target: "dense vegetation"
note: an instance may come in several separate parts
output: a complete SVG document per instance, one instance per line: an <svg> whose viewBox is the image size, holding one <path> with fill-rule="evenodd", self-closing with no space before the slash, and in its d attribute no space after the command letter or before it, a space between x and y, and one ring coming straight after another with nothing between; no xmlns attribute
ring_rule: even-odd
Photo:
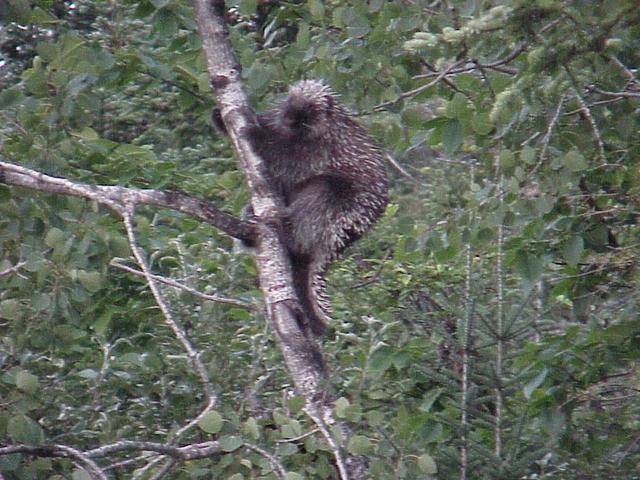
<svg viewBox="0 0 640 480"><path fill-rule="evenodd" d="M348 450L368 456L371 478L566 479L637 479L640 462L640 331L638 282L640 178L640 11L635 0L278 1L227 1L231 40L242 66L244 83L256 109L264 108L298 78L322 78L335 89L389 153L394 202L376 228L332 268L329 283L334 313L333 332L323 341L338 417L355 426ZM124 439L182 444L218 439L223 451L209 458L176 463L166 478L281 478L266 451L288 470L285 478L335 478L331 455L301 408L263 317L253 257L211 226L169 209L146 208L136 215L137 240L154 272L193 289L163 287L174 315L200 353L218 403L191 429L180 430L204 410L207 399L201 379L162 316L142 277L122 268L135 266L123 222L107 210L79 198L0 185L0 446L62 444L83 452ZM82 183L183 190L239 214L249 195L229 144L209 126L213 99L190 3L184 0L121 1L9 0L0 17L0 160ZM92 478L81 462L22 454L0 455L0 480ZM123 452L97 461L112 478L158 478L148 456Z"/></svg>

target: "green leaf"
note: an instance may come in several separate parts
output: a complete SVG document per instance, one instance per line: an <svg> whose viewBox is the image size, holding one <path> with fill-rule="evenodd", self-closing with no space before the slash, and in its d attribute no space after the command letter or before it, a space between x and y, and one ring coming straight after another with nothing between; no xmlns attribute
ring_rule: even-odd
<svg viewBox="0 0 640 480"><path fill-rule="evenodd" d="M434 388L428 391L420 405L419 409L424 412L429 412L431 409L436 399L443 393L443 389L439 388Z"/></svg>
<svg viewBox="0 0 640 480"><path fill-rule="evenodd" d="M22 370L17 373L16 378L16 384L17 388L27 393L32 394L36 392L39 388L39 384L38 377L26 371Z"/></svg>
<svg viewBox="0 0 640 480"><path fill-rule="evenodd" d="M360 423L362 416L362 408L360 404L352 404L347 407L344 412L344 418L349 421L355 423Z"/></svg>
<svg viewBox="0 0 640 480"><path fill-rule="evenodd" d="M325 8L323 3L319 0L310 0L307 2L307 6L312 17L316 20L320 20L324 18Z"/></svg>
<svg viewBox="0 0 640 480"><path fill-rule="evenodd" d="M286 424L282 426L281 430L283 437L288 438L292 438L297 437L302 434L302 426L297 420L293 419Z"/></svg>
<svg viewBox="0 0 640 480"><path fill-rule="evenodd" d="M516 256L516 267L519 273L523 278L525 280L531 283L537 281L542 272L542 262L540 258L532 254L523 251L519 251Z"/></svg>
<svg viewBox="0 0 640 480"><path fill-rule="evenodd" d="M257 7L257 0L240 0L239 5L239 9L242 14L247 15L255 14Z"/></svg>
<svg viewBox="0 0 640 480"><path fill-rule="evenodd" d="M520 153L520 157L522 162L528 165L532 165L535 161L536 157L536 150L527 144L522 150Z"/></svg>
<svg viewBox="0 0 640 480"><path fill-rule="evenodd" d="M501 169L507 171L511 169L515 164L515 156L512 151L507 149L503 149L500 153L500 165Z"/></svg>
<svg viewBox="0 0 640 480"><path fill-rule="evenodd" d="M447 102L446 113L447 117L463 121L468 120L471 114L471 109L470 109L468 100L464 94L460 93L456 93L451 101Z"/></svg>
<svg viewBox="0 0 640 480"><path fill-rule="evenodd" d="M366 416L367 422L371 427L378 427L384 424L385 420L384 413L379 410L372 410L367 412Z"/></svg>
<svg viewBox="0 0 640 480"><path fill-rule="evenodd" d="M305 478L304 476L298 473L289 471L285 475L284 480L304 480Z"/></svg>
<svg viewBox="0 0 640 480"><path fill-rule="evenodd" d="M0 301L0 318L11 320L15 320L21 317L21 311L20 304L17 300L13 299L8 299L6 300Z"/></svg>
<svg viewBox="0 0 640 480"><path fill-rule="evenodd" d="M584 249L584 241L581 235L573 235L564 245L562 250L563 256L567 264L573 267L577 266L579 261L582 256Z"/></svg>
<svg viewBox="0 0 640 480"><path fill-rule="evenodd" d="M463 142L463 131L462 124L456 119L452 119L447 121L443 129L442 136L442 140L446 153L450 155L454 153Z"/></svg>
<svg viewBox="0 0 640 480"><path fill-rule="evenodd" d="M361 435L353 435L350 439L348 445L348 451L354 454L359 455L365 455L373 452L373 446L370 439L368 437Z"/></svg>
<svg viewBox="0 0 640 480"><path fill-rule="evenodd" d="M99 139L99 135L96 131L89 127L84 127L83 129L78 132L74 132L71 134L83 140L88 141L95 141Z"/></svg>
<svg viewBox="0 0 640 480"><path fill-rule="evenodd" d="M153 24L159 36L167 38L173 36L177 32L178 26L178 20L170 8L162 8L157 10L155 15Z"/></svg>
<svg viewBox="0 0 640 480"><path fill-rule="evenodd" d="M35 310L41 311L49 308L51 304L51 298L48 294L44 293L38 293L33 295L31 299L31 307Z"/></svg>
<svg viewBox="0 0 640 480"><path fill-rule="evenodd" d="M371 371L377 373L381 373L385 371L390 368L393 362L393 354L387 349L381 349L376 351L372 354L370 362L369 367Z"/></svg>
<svg viewBox="0 0 640 480"><path fill-rule="evenodd" d="M256 419L253 417L249 417L245 422L242 428L242 433L248 437L254 440L259 439L261 430Z"/></svg>
<svg viewBox="0 0 640 480"><path fill-rule="evenodd" d="M576 172L581 171L587 168L587 164L583 156L577 150L573 150L564 155L564 165L571 171Z"/></svg>
<svg viewBox="0 0 640 480"><path fill-rule="evenodd" d="M92 476L87 472L85 470L79 469L75 469L72 474L71 480L92 480Z"/></svg>
<svg viewBox="0 0 640 480"><path fill-rule="evenodd" d="M370 25L368 19L355 8L350 7L345 9L342 19L347 28L348 35L352 38L359 38L365 36L370 30Z"/></svg>
<svg viewBox="0 0 640 480"><path fill-rule="evenodd" d="M214 410L206 413L198 422L198 426L204 431L210 434L217 433L221 430L223 423L223 419L219 412Z"/></svg>
<svg viewBox="0 0 640 480"><path fill-rule="evenodd" d="M242 438L238 436L229 435L225 435L220 438L219 442L221 447L223 451L227 452L231 452L241 447L244 443Z"/></svg>
<svg viewBox="0 0 640 480"><path fill-rule="evenodd" d="M494 125L490 118L489 113L476 113L473 117L471 127L476 134L481 135L488 135L494 129Z"/></svg>
<svg viewBox="0 0 640 480"><path fill-rule="evenodd" d="M91 271L79 270L77 273L77 277L80 282L84 288L90 292L96 292L103 287L103 283L102 278L100 273L95 271Z"/></svg>
<svg viewBox="0 0 640 480"><path fill-rule="evenodd" d="M53 227L47 233L44 240L45 244L50 247L54 248L61 244L65 240L67 236L63 231L57 228Z"/></svg>
<svg viewBox="0 0 640 480"><path fill-rule="evenodd" d="M24 97L20 88L16 87L6 89L0 93L0 109L5 109L17 104L21 101Z"/></svg>
<svg viewBox="0 0 640 480"><path fill-rule="evenodd" d="M44 433L39 424L29 417L25 415L17 415L9 420L7 427L7 432L10 438L16 442L28 444L39 444L44 442Z"/></svg>
<svg viewBox="0 0 640 480"><path fill-rule="evenodd" d="M420 470L424 473L428 475L435 475L437 472L437 466L434 459L429 455L425 453L418 457L418 466Z"/></svg>
<svg viewBox="0 0 640 480"><path fill-rule="evenodd" d="M98 378L99 374L95 369L83 369L77 373L77 375L83 378L94 380Z"/></svg>
<svg viewBox="0 0 640 480"><path fill-rule="evenodd" d="M401 115L403 124L406 126L414 127L419 129L424 128L425 124L425 116L420 110L415 108L407 107L402 111Z"/></svg>
<svg viewBox="0 0 640 480"><path fill-rule="evenodd" d="M524 395L527 400L529 400L534 390L538 388L543 383L547 375L548 371L545 367L539 374L526 384L524 385L523 390Z"/></svg>
<svg viewBox="0 0 640 480"><path fill-rule="evenodd" d="M287 401L287 405L289 409L292 414L295 414L301 411L305 404L305 400L303 396L296 396L289 398Z"/></svg>
<svg viewBox="0 0 640 480"><path fill-rule="evenodd" d="M335 401L334 408L336 415L340 418L346 418L347 412L347 408L348 408L350 404L348 400L344 397L340 397Z"/></svg>

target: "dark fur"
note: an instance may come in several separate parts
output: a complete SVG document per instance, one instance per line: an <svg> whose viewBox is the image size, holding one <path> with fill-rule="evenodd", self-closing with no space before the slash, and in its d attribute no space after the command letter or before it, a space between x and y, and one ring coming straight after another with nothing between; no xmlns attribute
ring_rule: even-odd
<svg viewBox="0 0 640 480"><path fill-rule="evenodd" d="M288 98L257 116L256 124L249 127L249 137L256 151L264 161L271 184L283 198L286 208L282 231L285 244L291 257L295 287L312 332L319 335L324 332L329 315L329 303L326 295L325 276L328 267L346 247L361 237L383 212L388 201L386 172L379 148L362 127L354 121L329 88L316 81L301 81L290 87Z"/></svg>

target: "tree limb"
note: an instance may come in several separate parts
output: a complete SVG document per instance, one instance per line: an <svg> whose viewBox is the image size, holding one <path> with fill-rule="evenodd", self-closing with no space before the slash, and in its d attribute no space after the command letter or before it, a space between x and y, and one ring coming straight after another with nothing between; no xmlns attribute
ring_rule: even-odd
<svg viewBox="0 0 640 480"><path fill-rule="evenodd" d="M213 294L206 294L172 279L167 277L151 274L150 277L159 282L187 292L199 298L217 303L226 304L249 311L254 311L256 307L246 302L231 298L223 297ZM110 263L110 265L117 268L139 276L145 276L144 272L140 271L121 262L126 259L117 258L113 258ZM0 272L1 277L3 272Z"/></svg>
<svg viewBox="0 0 640 480"><path fill-rule="evenodd" d="M254 243L256 236L256 226L251 222L245 221L223 211L210 202L192 196L186 193L178 191L165 191L149 189L138 189L119 186L89 185L58 177L50 176L38 171L29 168L0 160L0 181L9 185L19 186L39 191L79 197L95 201L121 214L125 209L125 205L148 205L169 208L192 216L216 227L231 236L249 243Z"/></svg>

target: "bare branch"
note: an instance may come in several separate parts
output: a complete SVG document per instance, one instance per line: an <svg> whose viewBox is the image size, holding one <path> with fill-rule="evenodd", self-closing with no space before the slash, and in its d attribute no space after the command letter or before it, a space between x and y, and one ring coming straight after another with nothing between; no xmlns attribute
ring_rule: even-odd
<svg viewBox="0 0 640 480"><path fill-rule="evenodd" d="M526 43L522 43L502 59L488 63L481 63L476 60L467 60L472 64L458 68L450 68L446 70L445 76L468 72L480 69L496 70L506 74L514 75L518 73L518 69L512 68L502 67L506 64L511 62L528 49L529 45ZM412 78L416 79L431 78L442 75L442 72L432 72L430 73L417 75ZM468 61L464 60L453 65L457 66Z"/></svg>
<svg viewBox="0 0 640 480"><path fill-rule="evenodd" d="M620 60L617 57L613 55L609 55L608 57L621 71L624 76L627 80L628 81L635 81L635 76L633 72Z"/></svg>
<svg viewBox="0 0 640 480"><path fill-rule="evenodd" d="M26 263L25 261L22 261L2 271L0 271L0 278L8 275L15 272L17 273L19 269L23 267Z"/></svg>
<svg viewBox="0 0 640 480"><path fill-rule="evenodd" d="M598 126L593 117L589 108L586 103L582 97L578 92L577 89L574 89L575 96L581 108L581 112L583 116L587 121L591 130L593 139L596 144L599 153L600 165L604 167L607 163L604 145Z"/></svg>
<svg viewBox="0 0 640 480"><path fill-rule="evenodd" d="M585 88L589 91L605 96L620 98L640 98L640 92L630 92L626 91L618 92L613 92L600 89L594 86L588 86Z"/></svg>
<svg viewBox="0 0 640 480"><path fill-rule="evenodd" d="M119 186L90 185L72 181L64 178L50 176L45 174L16 164L0 161L0 178L5 184L19 186L39 191L80 197L95 201L121 214L125 209L125 205L149 205L169 208L192 216L216 227L233 237L250 243L255 241L255 225L222 211L210 202L196 198L186 193L177 191L164 191L149 189L138 189Z"/></svg>
<svg viewBox="0 0 640 480"><path fill-rule="evenodd" d="M44 457L48 457L69 458L80 468L84 470L95 480L109 480L105 473L91 458L86 452L82 452L71 447L55 444L57 445L46 445L38 446L20 445L4 447L0 447L0 456L16 453L24 453Z"/></svg>
<svg viewBox="0 0 640 480"><path fill-rule="evenodd" d="M172 459L170 459L150 477L149 476L149 480L159 480L169 473L171 469L172 469L176 462Z"/></svg>
<svg viewBox="0 0 640 480"><path fill-rule="evenodd" d="M153 274L150 277L157 281L187 292L197 297L217 303L227 304L250 311L256 311L255 307L243 301L204 293L169 278ZM113 258L110 263L110 265L133 274L140 276L145 276L144 272L128 266L120 261L124 259L117 258Z"/></svg>
<svg viewBox="0 0 640 480"><path fill-rule="evenodd" d="M29 454L44 457L72 458L78 463L82 464L84 469L94 478L100 480L107 480L106 475L93 459L104 458L117 453L135 452L139 451L146 452L152 452L172 458L150 478L162 478L176 462L205 458L223 453L218 441L210 441L183 446L176 446L153 442L123 440L83 452L67 446L58 444L33 446L29 445L20 445L0 447L0 456L19 453ZM268 460L277 478L285 478L286 470L277 457L260 447L246 442L244 447L257 453Z"/></svg>
<svg viewBox="0 0 640 480"><path fill-rule="evenodd" d="M566 95L562 95L559 101L554 114L552 118L547 127L546 133L542 141L542 148L539 156L539 160L529 174L531 177L543 164L547 158L548 149L551 138L556 125L558 122L564 104L565 96Z"/></svg>
<svg viewBox="0 0 640 480"><path fill-rule="evenodd" d="M373 112L380 112L385 110L399 101L403 99L415 96L429 89L441 81L448 75L452 73L458 66L464 62L463 60L452 64L446 69L438 73L437 72L432 74L414 76L414 78L423 78L437 76L434 80L429 83L408 91L402 93L395 99L378 105L373 108Z"/></svg>
<svg viewBox="0 0 640 480"><path fill-rule="evenodd" d="M254 451L268 460L273 470L273 472L279 479L284 479L286 475L286 471L284 467L281 463L275 456L263 449L253 444L245 443L244 446L246 448Z"/></svg>
<svg viewBox="0 0 640 480"><path fill-rule="evenodd" d="M415 178L404 169L390 154L386 154L385 157L392 166L402 175L408 179L415 182L419 182Z"/></svg>
<svg viewBox="0 0 640 480"><path fill-rule="evenodd" d="M178 323L174 317L156 281L153 277L150 271L142 250L137 243L133 222L133 206L123 213L123 221L129 241L130 247L138 264L142 270L154 297L164 316L165 321L181 344L186 352L195 370L199 376L209 403L215 403L217 397L211 384L208 372L200 357L200 352L196 350L187 336L185 331Z"/></svg>

